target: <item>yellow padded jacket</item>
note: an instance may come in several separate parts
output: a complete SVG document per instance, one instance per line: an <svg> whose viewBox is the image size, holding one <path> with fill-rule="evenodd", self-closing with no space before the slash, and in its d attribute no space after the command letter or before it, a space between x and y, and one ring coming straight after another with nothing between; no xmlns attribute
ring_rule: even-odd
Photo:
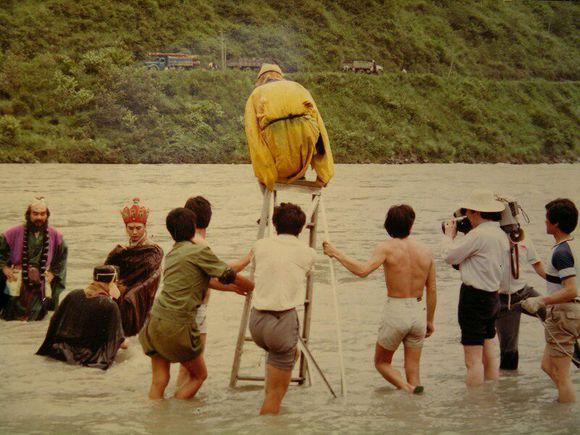
<svg viewBox="0 0 580 435"><path fill-rule="evenodd" d="M259 181L272 191L276 181L290 183L303 177L311 163L317 174L317 180L326 186L334 174L333 159L327 131L310 92L298 83L286 80L269 82L254 89L247 101L245 111L245 130L254 172Z"/></svg>

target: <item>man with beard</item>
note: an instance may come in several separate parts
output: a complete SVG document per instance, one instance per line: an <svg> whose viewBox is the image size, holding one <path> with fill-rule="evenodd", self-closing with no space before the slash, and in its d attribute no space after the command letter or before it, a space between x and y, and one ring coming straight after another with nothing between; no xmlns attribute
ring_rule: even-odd
<svg viewBox="0 0 580 435"><path fill-rule="evenodd" d="M122 294L117 300L120 310L125 336L132 336L138 334L150 310L161 279L161 264L163 257L163 250L157 245L148 240L146 226L149 213L149 209L140 203L140 198L134 198L132 204L124 207L121 213L129 239L127 245L118 245L108 254L105 264L117 266L120 270L119 279L119 288Z"/></svg>
<svg viewBox="0 0 580 435"><path fill-rule="evenodd" d="M9 229L0 235L0 266L7 284L8 296L3 300L2 317L7 320L41 320L46 314L48 310L54 310L58 304L60 295L65 288L66 268L68 249L61 233L47 223L50 213L44 197L35 197L27 209L25 215L26 221L24 225L19 225Z"/></svg>

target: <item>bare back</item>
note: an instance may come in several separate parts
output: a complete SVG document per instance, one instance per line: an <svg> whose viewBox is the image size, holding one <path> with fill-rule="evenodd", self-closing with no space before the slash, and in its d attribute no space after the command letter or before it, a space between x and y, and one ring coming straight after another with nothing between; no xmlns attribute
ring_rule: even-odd
<svg viewBox="0 0 580 435"><path fill-rule="evenodd" d="M383 265L388 296L398 298L421 298L428 281L433 261L433 255L428 247L410 237L403 239L397 238L385 241L381 247L384 251L385 259Z"/></svg>

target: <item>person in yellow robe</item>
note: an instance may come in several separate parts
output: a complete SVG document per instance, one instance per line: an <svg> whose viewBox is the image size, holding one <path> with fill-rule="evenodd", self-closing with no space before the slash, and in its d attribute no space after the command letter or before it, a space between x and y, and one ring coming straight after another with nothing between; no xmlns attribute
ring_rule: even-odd
<svg viewBox="0 0 580 435"><path fill-rule="evenodd" d="M334 173L333 159L327 131L313 98L307 89L295 82L284 79L280 66L272 64L264 64L259 72L255 88L247 101L245 111L245 130L254 172L261 184L272 190L276 182L291 183L304 177L310 164L317 173L317 182L325 186L330 180Z"/></svg>

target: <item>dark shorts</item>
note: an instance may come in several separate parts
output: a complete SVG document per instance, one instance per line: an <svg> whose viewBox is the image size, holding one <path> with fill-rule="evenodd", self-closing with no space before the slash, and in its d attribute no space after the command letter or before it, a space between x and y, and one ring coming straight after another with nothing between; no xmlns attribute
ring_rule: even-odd
<svg viewBox="0 0 580 435"><path fill-rule="evenodd" d="M268 353L266 363L283 370L291 370L294 366L296 358L297 345L299 334L299 323L297 314L295 309L280 312L272 311L263 311L253 308L250 317L249 328L254 342Z"/></svg>
<svg viewBox="0 0 580 435"><path fill-rule="evenodd" d="M461 330L461 344L466 345L483 345L485 339L492 339L496 336L495 322L500 309L499 296L498 292L490 292L477 289L462 283L461 287L458 310L458 319Z"/></svg>

